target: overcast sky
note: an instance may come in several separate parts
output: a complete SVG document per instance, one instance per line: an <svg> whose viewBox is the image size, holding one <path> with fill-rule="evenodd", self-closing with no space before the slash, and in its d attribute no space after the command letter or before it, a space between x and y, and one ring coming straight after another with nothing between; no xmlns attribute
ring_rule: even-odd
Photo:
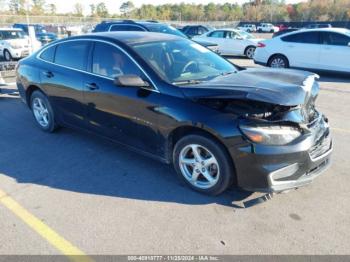
<svg viewBox="0 0 350 262"><path fill-rule="evenodd" d="M68 12L72 11L75 3L82 3L84 7L84 13L89 13L90 10L89 7L90 4L96 4L100 2L105 2L108 8L110 13L118 13L120 5L123 1L113 0L72 0L68 1L64 0L59 1L55 0L46 0L47 3L54 3L57 7L58 12ZM138 7L144 4L149 4L158 5L170 3L174 4L183 2L185 3L206 4L211 2L218 3L227 3L225 2L233 3L237 3L241 4L248 1L246 0L214 0L216 1L210 0L132 0L133 3ZM287 3L294 3L301 2L304 0L286 0Z"/></svg>

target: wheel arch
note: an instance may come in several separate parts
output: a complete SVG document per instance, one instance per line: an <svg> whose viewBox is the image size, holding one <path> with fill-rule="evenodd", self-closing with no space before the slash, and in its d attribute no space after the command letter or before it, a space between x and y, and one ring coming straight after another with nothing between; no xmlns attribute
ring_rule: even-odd
<svg viewBox="0 0 350 262"><path fill-rule="evenodd" d="M252 47L253 48L257 49L256 48L256 46L252 44L250 44L245 48L244 53L245 56L247 51L247 50Z"/></svg>
<svg viewBox="0 0 350 262"><path fill-rule="evenodd" d="M282 56L287 60L288 64L288 66L290 66L290 62L287 56L281 53L275 53L273 54L268 58L267 63L268 67L270 65L271 59L275 57L276 56Z"/></svg>
<svg viewBox="0 0 350 262"><path fill-rule="evenodd" d="M35 85L31 84L33 85L29 85L26 90L25 95L26 93L26 101L29 108L31 108L31 106L30 99L33 92L38 90L39 91L43 93L43 94L47 96L45 93L39 86Z"/></svg>

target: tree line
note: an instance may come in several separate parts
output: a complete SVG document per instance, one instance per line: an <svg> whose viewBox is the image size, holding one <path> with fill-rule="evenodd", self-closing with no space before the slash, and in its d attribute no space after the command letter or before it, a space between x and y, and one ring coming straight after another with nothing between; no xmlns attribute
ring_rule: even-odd
<svg viewBox="0 0 350 262"><path fill-rule="evenodd" d="M272 22L307 21L345 21L350 20L350 0L311 0L294 4L288 4L283 0L251 0L242 5L229 3L221 4L210 3L205 5L201 4L187 4L185 3L175 4L153 5L145 4L140 7L135 7L132 1L121 2L118 15L110 12L104 2L99 2L95 4L91 4L87 7L79 3L74 4L71 11L68 15L82 17L142 19L184 21L249 21L253 22L268 21ZM4 14L23 15L28 13L30 15L67 15L58 13L55 4L47 4L45 0L0 0L0 5L9 7L1 9L0 13Z"/></svg>

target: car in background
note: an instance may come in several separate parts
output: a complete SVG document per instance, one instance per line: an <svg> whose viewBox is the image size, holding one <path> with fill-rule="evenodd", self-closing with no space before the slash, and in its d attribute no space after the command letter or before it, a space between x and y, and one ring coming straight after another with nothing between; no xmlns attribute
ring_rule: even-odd
<svg viewBox="0 0 350 262"><path fill-rule="evenodd" d="M285 34L299 30L298 28L287 28L289 29L285 29L281 31L275 32L272 37L272 38L283 35L284 34Z"/></svg>
<svg viewBox="0 0 350 262"><path fill-rule="evenodd" d="M166 24L151 20L145 21L123 20L114 20L110 21L102 21L99 25L98 23L92 31L92 33L103 32L127 31L146 31L176 35L184 38L188 38L184 33L172 26ZM196 42L208 48L217 53L219 53L217 44L205 41L200 41L196 41Z"/></svg>
<svg viewBox="0 0 350 262"><path fill-rule="evenodd" d="M53 41L57 40L57 35L53 33L49 33L46 31L44 26L37 24L29 24L30 25L29 26L33 26L34 28L36 39L42 43L42 45L44 45ZM24 24L17 23L13 25L14 28L18 28L23 30L28 36L29 32L28 27L28 24Z"/></svg>
<svg viewBox="0 0 350 262"><path fill-rule="evenodd" d="M309 184L331 165L332 140L327 118L314 107L319 91L316 74L296 70L254 69L240 69L225 59L189 39L173 35L148 32L115 32L87 35L63 39L47 45L37 53L19 62L17 69L17 85L22 101L28 105L38 129L49 133L55 131L59 125L87 131L106 138L143 154L173 165L180 179L193 189L205 194L218 195L233 185L252 191L267 192L281 192Z"/></svg>
<svg viewBox="0 0 350 262"><path fill-rule="evenodd" d="M332 71L346 73L350 73L350 30L341 28L326 28L322 29L304 29L261 42L255 53L254 59L255 63L277 68L298 68L321 71Z"/></svg>
<svg viewBox="0 0 350 262"><path fill-rule="evenodd" d="M238 27L239 30L244 31L249 33L256 32L257 30L256 25L254 24L245 24L243 25Z"/></svg>
<svg viewBox="0 0 350 262"><path fill-rule="evenodd" d="M277 27L270 23L261 23L257 28L257 32L262 33L274 33L279 31L279 27Z"/></svg>
<svg viewBox="0 0 350 262"><path fill-rule="evenodd" d="M330 24L310 24L306 26L303 28L307 29L311 29L326 28L332 28L332 25Z"/></svg>
<svg viewBox="0 0 350 262"><path fill-rule="evenodd" d="M190 38L195 37L193 36L201 35L208 32L212 30L214 30L214 28L209 26L199 25L188 25L184 27L181 30L184 34Z"/></svg>
<svg viewBox="0 0 350 262"><path fill-rule="evenodd" d="M10 61L14 59L19 59L28 56L30 52L30 47L29 40L21 29L7 28L0 28L0 56L2 56L5 61Z"/></svg>
<svg viewBox="0 0 350 262"><path fill-rule="evenodd" d="M245 56L249 58L253 58L256 47L259 41L262 41L262 39L255 38L254 36L246 32L235 29L216 29L204 34L193 38L194 41L202 40L212 42L217 44L220 54L228 56L232 55L237 56Z"/></svg>

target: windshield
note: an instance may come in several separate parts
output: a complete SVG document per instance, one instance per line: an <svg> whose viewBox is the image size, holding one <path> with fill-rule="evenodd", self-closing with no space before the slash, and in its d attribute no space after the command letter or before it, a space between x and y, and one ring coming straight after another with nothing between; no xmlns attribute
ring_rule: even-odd
<svg viewBox="0 0 350 262"><path fill-rule="evenodd" d="M3 37L1 38L5 40L8 39L21 39L25 38L25 36L23 32L21 31L17 31L17 30L15 31L2 31L0 35Z"/></svg>
<svg viewBox="0 0 350 262"><path fill-rule="evenodd" d="M167 82L179 85L184 84L195 84L203 81L207 81L221 75L236 72L237 70L234 65L208 49L194 42L185 39L183 40L176 40L159 42L143 43L137 43L132 46L135 51Z"/></svg>
<svg viewBox="0 0 350 262"><path fill-rule="evenodd" d="M173 27L168 25L160 24L146 24L148 25L144 25L152 32L156 32L170 34L179 36L185 38L187 38L187 36L180 31Z"/></svg>

